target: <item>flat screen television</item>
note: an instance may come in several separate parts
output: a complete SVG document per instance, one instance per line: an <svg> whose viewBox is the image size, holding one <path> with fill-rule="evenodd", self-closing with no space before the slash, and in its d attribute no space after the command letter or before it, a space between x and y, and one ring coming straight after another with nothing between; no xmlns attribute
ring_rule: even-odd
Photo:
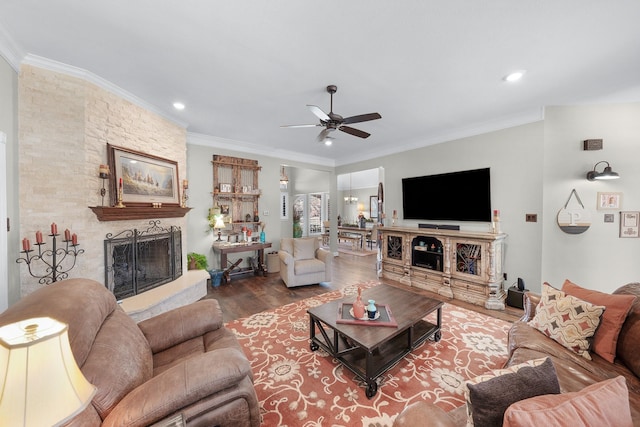
<svg viewBox="0 0 640 427"><path fill-rule="evenodd" d="M404 219L419 220L437 220L491 222L490 168L479 169L425 176L402 178L403 214Z"/></svg>

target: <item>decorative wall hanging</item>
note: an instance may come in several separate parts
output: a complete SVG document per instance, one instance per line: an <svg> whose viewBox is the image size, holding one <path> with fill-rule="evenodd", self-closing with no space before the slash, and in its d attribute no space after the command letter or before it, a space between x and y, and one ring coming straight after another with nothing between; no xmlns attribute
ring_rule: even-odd
<svg viewBox="0 0 640 427"><path fill-rule="evenodd" d="M567 201L564 206L559 212L557 216L557 222L562 231L569 234L580 234L586 231L591 226L591 213L585 208L578 195L575 189L573 189ZM570 201L574 195L579 206L575 205L569 207Z"/></svg>
<svg viewBox="0 0 640 427"><path fill-rule="evenodd" d="M640 237L640 212L636 211L628 211L626 212L620 212L620 238L636 238Z"/></svg>

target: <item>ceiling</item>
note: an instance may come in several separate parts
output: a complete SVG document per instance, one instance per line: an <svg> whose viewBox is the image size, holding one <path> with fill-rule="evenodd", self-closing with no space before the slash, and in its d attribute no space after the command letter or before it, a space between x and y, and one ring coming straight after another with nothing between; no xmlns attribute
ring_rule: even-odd
<svg viewBox="0 0 640 427"><path fill-rule="evenodd" d="M187 126L190 138L229 144L238 149L249 149L275 156L330 165L338 165L542 119L544 106L599 102L640 100L640 2L636 0L488 0L408 1L368 0L315 2L288 0L255 1L83 0L0 0L0 53L14 52L12 64L37 56L83 70L109 82L154 107L159 112ZM338 85L333 111L344 117L378 111L383 119L352 125L373 135L365 140L337 131L331 148L315 142L320 128L282 129L281 125L318 123L305 104L314 104L329 113L328 84ZM506 73L526 69L525 79L512 85L502 80ZM171 105L177 100L187 105L183 111L175 111Z"/></svg>

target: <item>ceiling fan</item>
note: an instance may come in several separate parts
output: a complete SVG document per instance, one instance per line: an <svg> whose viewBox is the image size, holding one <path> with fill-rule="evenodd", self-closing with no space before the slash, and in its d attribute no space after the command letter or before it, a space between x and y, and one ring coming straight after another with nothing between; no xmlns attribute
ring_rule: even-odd
<svg viewBox="0 0 640 427"><path fill-rule="evenodd" d="M330 112L327 114L317 106L313 105L307 105L311 112L319 118L320 123L316 124L298 125L285 125L280 127L290 128L311 127L323 126L324 128L317 137L317 142L331 142L330 133L337 129L354 136L362 138L368 138L370 134L363 131L346 125L379 119L382 117L378 112L353 116L344 118L333 112L333 94L337 92L337 85L329 85L326 89L331 97Z"/></svg>

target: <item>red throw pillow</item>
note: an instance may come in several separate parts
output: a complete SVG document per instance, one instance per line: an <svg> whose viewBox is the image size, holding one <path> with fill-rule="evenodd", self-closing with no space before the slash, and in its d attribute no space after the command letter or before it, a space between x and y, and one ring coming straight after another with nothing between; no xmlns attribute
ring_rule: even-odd
<svg viewBox="0 0 640 427"><path fill-rule="evenodd" d="M606 306L605 310L599 326L595 333L592 346L592 350L606 360L613 363L615 358L618 336L630 309L636 297L632 295L614 295L584 288L577 285L566 279L561 290L567 294L591 303Z"/></svg>

